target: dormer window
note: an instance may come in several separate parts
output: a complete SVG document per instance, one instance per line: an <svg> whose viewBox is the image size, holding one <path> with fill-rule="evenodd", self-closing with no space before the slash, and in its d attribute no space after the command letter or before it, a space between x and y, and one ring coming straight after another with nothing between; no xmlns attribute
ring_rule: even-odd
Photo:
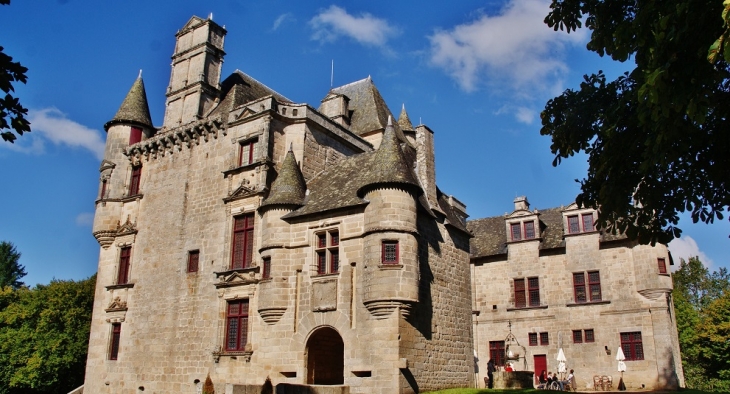
<svg viewBox="0 0 730 394"><path fill-rule="evenodd" d="M512 223L510 227L511 227L512 241L518 241L522 239L521 234L520 223Z"/></svg>
<svg viewBox="0 0 730 394"><path fill-rule="evenodd" d="M586 214L568 216L568 234L575 234L583 232L590 232L595 230L593 217L593 213L584 213Z"/></svg>
<svg viewBox="0 0 730 394"><path fill-rule="evenodd" d="M524 222L510 223L509 226L511 241L516 241L527 240L536 238L535 224L534 220L530 220Z"/></svg>
<svg viewBox="0 0 730 394"><path fill-rule="evenodd" d="M534 223L533 221L529 221L524 223L525 237L525 239L531 239L535 238L535 232Z"/></svg>

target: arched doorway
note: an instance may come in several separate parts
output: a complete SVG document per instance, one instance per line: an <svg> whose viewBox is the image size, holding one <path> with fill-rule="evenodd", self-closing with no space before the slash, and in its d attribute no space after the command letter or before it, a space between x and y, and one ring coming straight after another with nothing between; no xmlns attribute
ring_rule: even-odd
<svg viewBox="0 0 730 394"><path fill-rule="evenodd" d="M328 385L339 385L344 383L344 344L342 339L338 332L330 327L322 327L314 331L308 340L306 345L307 357L307 384Z"/></svg>

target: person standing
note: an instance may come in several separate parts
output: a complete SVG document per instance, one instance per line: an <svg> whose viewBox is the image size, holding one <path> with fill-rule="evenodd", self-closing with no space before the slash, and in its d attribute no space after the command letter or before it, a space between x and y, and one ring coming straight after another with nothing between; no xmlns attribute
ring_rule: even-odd
<svg viewBox="0 0 730 394"><path fill-rule="evenodd" d="M493 384L493 373L494 373L496 369L493 359L489 359L487 366L488 386L489 389L492 389L494 385Z"/></svg>

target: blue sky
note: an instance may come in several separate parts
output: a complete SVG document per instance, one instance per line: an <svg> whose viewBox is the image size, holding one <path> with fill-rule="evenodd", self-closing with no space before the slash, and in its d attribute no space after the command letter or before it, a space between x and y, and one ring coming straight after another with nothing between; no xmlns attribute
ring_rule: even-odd
<svg viewBox="0 0 730 394"><path fill-rule="evenodd" d="M371 76L394 114L405 104L412 122L425 124L435 131L438 182L441 189L466 203L471 218L500 215L513 209L513 198L525 194L535 209L571 204L579 189L575 180L586 172L585 157L571 158L556 168L551 166L550 139L539 135L539 114L547 100L565 89L578 87L583 75L602 69L613 78L627 67L586 51L587 31L568 34L552 31L541 22L548 11L548 0L479 1L439 2L354 1L337 3L316 1L191 1L159 2L133 0L114 2L84 0L13 1L10 6L0 6L0 46L29 69L28 84L15 88L23 104L29 108L33 131L12 144L0 142L3 187L0 196L0 240L12 241L22 254L21 262L27 269L26 284L47 283L52 279L81 279L95 273L99 247L90 230L98 188L99 166L105 139L103 124L113 117L141 68L154 124L161 125L176 31L193 15L205 17L212 13L215 21L226 26L224 77L238 68L291 99L317 106L330 87L331 65L334 60L334 86ZM728 254L730 222L696 226L687 218L682 219L683 237L669 245L676 257L698 255L712 268L730 265Z"/></svg>

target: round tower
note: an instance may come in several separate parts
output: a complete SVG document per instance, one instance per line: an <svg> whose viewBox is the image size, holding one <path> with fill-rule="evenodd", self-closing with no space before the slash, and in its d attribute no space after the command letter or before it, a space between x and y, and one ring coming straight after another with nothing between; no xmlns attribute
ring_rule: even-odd
<svg viewBox="0 0 730 394"><path fill-rule="evenodd" d="M276 323L286 311L290 297L291 290L288 278L296 274L294 264L286 248L290 241L290 225L282 219L285 215L302 206L305 198L306 187L304 179L291 147L283 161L277 177L272 184L270 193L258 209L262 219L262 242L259 251L262 257L260 275L261 280L258 304L258 311L264 321L270 324Z"/></svg>
<svg viewBox="0 0 730 394"><path fill-rule="evenodd" d="M418 303L419 273L417 229L417 201L422 191L413 170L401 148L401 142L397 137L390 117L380 145L371 160L369 180L357 193L369 202L364 213L364 292L363 301L370 313L377 318L385 318L397 309L403 317L408 315L413 304Z"/></svg>

